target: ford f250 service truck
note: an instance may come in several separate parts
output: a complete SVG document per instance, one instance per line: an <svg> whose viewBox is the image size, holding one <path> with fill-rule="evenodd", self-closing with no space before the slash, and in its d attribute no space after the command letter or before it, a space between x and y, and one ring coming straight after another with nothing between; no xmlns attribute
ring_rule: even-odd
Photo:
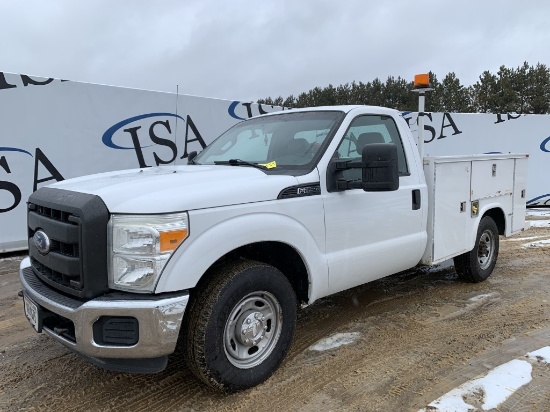
<svg viewBox="0 0 550 412"><path fill-rule="evenodd" d="M456 272L466 281L483 282L494 270L499 248L499 235L508 236L524 229L527 155L485 155L421 158L408 125L397 110L366 106L338 106L292 110L255 117L235 125L183 166L170 166L105 173L62 181L35 191L28 200L29 255L20 266L26 316L37 332L44 332L100 367L118 371L155 372L166 368L167 358L180 344L188 366L201 381L227 392L254 386L268 378L283 360L293 337L297 307L331 294L423 264L434 264L454 257Z"/></svg>

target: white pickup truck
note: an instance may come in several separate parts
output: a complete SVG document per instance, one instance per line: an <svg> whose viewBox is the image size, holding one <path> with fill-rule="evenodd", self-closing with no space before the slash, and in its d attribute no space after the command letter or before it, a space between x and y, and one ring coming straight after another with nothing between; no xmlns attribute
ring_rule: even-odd
<svg viewBox="0 0 550 412"><path fill-rule="evenodd" d="M167 358L180 344L190 370L207 384L225 391L235 391L256 385L269 377L283 360L293 338L297 308L323 297L422 264L431 265L454 257L456 271L465 281L480 282L490 276L496 264L500 235L509 236L524 229L527 154L421 158L408 125L397 110L367 106L335 106L283 111L245 120L227 131L184 166L171 166L106 173L58 182L32 193L28 203L29 257L22 262L20 270L26 316L37 332L44 332L97 365L117 371L156 372L166 367Z"/></svg>

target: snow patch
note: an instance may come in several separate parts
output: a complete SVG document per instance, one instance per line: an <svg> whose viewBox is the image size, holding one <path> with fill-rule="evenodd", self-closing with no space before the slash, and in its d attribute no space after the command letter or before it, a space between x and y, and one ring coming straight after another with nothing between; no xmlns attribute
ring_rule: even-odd
<svg viewBox="0 0 550 412"><path fill-rule="evenodd" d="M516 238L506 238L501 240L504 241L512 241L510 242L519 241L524 241L528 240L539 239L544 237L546 236L528 236L530 237Z"/></svg>
<svg viewBox="0 0 550 412"><path fill-rule="evenodd" d="M352 343L362 335L358 332L352 332L350 333L337 333L327 338L321 340L316 343L308 348L311 350L320 351L324 351Z"/></svg>
<svg viewBox="0 0 550 412"><path fill-rule="evenodd" d="M452 259L450 259L440 263L432 265L427 267L426 273L436 273L444 271L447 271L449 268L454 267L454 263Z"/></svg>
<svg viewBox="0 0 550 412"><path fill-rule="evenodd" d="M419 412L433 411L444 412L444 411L465 412L477 410L473 405L466 403L465 399L472 398L479 398L482 403L482 410L486 411L496 408L517 390L531 381L532 366L529 362L516 359L495 368L483 377L472 380L456 388L429 404L427 408L419 410Z"/></svg>
<svg viewBox="0 0 550 412"><path fill-rule="evenodd" d="M476 302L488 299L493 296L494 296L494 293L488 293L486 294L482 294L475 296L472 297L468 299L469 301Z"/></svg>
<svg viewBox="0 0 550 412"><path fill-rule="evenodd" d="M546 209L528 209L526 213L527 216L550 216L550 210Z"/></svg>
<svg viewBox="0 0 550 412"><path fill-rule="evenodd" d="M550 346L547 346L533 352L531 352L527 353L526 357L532 360L534 360L538 362L546 363L546 364L550 363Z"/></svg>
<svg viewBox="0 0 550 412"><path fill-rule="evenodd" d="M542 227L540 228L550 227L550 220L531 220L529 221L528 221L531 227Z"/></svg>
<svg viewBox="0 0 550 412"><path fill-rule="evenodd" d="M24 257L19 256L15 256L15 257L2 258L1 257L0 262L8 262L17 261L21 261Z"/></svg>
<svg viewBox="0 0 550 412"><path fill-rule="evenodd" d="M525 248L536 247L541 247L550 246L550 239L544 239L546 240L541 240L528 243L527 243L521 246Z"/></svg>

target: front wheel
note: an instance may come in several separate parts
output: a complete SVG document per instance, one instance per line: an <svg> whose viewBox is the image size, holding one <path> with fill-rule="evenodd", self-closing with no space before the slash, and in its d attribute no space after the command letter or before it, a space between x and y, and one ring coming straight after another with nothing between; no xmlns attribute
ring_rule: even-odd
<svg viewBox="0 0 550 412"><path fill-rule="evenodd" d="M245 389L256 385L267 379L281 363L289 348L294 333L297 305L295 293L287 278L277 269L269 265L253 261L238 261L217 270L208 282L198 287L190 305L183 327L183 341L188 366L196 376L210 386L229 392Z"/></svg>
<svg viewBox="0 0 550 412"><path fill-rule="evenodd" d="M486 280L492 273L496 264L499 250L499 235L497 226L493 219L489 216L484 216L481 220L478 228L476 240L474 247L471 251L458 256L454 258L454 263L456 271L459 277L467 281L476 283Z"/></svg>

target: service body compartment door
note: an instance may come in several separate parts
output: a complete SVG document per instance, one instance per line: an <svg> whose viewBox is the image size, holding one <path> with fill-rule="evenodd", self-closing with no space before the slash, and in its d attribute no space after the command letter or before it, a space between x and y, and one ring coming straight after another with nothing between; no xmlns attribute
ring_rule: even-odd
<svg viewBox="0 0 550 412"><path fill-rule="evenodd" d="M431 217L433 221L433 261L440 261L468 251L468 247L470 231L470 200L471 162L444 162L435 164L435 169L433 185L434 189L434 209Z"/></svg>
<svg viewBox="0 0 550 412"><path fill-rule="evenodd" d="M501 159L477 160L472 162L472 200L478 200L505 195L511 195L513 191L514 173L514 164L516 159Z"/></svg>
<svg viewBox="0 0 550 412"><path fill-rule="evenodd" d="M512 232L515 233L524 229L525 227L526 203L527 168L528 162L527 164L528 157L515 159L514 181L513 200Z"/></svg>

